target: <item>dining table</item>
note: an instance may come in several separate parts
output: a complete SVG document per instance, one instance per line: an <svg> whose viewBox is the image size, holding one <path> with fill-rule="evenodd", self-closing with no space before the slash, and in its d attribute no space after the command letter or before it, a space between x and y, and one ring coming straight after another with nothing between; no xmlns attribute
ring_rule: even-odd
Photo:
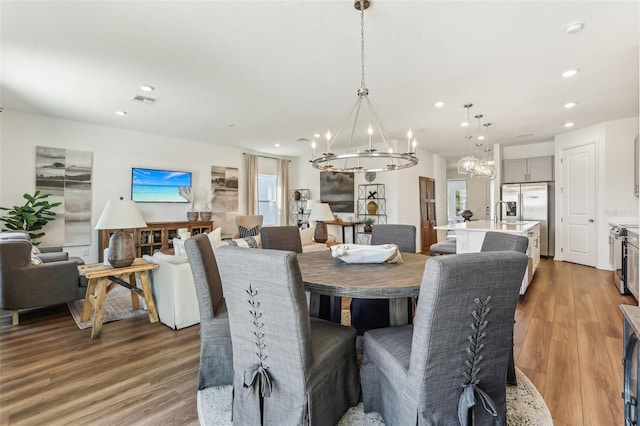
<svg viewBox="0 0 640 426"><path fill-rule="evenodd" d="M410 322L410 307L409 298L418 296L426 263L429 257L425 255L405 252L401 253L402 263L346 263L339 259L333 257L331 250L314 252L300 253L297 256L305 288L310 294L309 312L311 316L322 317L339 323L341 319L341 307L342 297L370 299L389 299L390 326L398 326ZM321 314L320 303L321 296L330 296L330 306L327 313Z"/></svg>

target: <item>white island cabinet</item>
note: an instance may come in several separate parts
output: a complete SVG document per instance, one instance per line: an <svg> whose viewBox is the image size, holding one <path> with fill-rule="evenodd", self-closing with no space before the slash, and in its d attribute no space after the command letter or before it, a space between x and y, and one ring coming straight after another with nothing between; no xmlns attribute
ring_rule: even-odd
<svg viewBox="0 0 640 426"><path fill-rule="evenodd" d="M490 231L507 233L525 236L529 239L527 254L529 258L528 266L524 276L522 285L519 293L523 295L532 279L540 260L540 223L536 221L525 221L521 222L507 221L496 223L492 221L485 221L481 220L437 226L434 228L437 230L445 230L455 232L456 236L456 249L457 253L461 253L480 252L485 234Z"/></svg>

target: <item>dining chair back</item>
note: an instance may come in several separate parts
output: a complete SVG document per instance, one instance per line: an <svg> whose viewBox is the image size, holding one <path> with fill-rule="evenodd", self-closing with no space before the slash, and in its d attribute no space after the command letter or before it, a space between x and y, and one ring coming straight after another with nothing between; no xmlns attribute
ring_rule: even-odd
<svg viewBox="0 0 640 426"><path fill-rule="evenodd" d="M233 381L233 362L231 338L228 315L223 293L217 262L210 242L207 235L201 234L185 240L185 249L190 264L195 286L200 318L200 359L198 379L198 389L201 390L208 387L222 385L230 385Z"/></svg>
<svg viewBox="0 0 640 426"><path fill-rule="evenodd" d="M261 245L263 249L271 249L292 251L298 253L302 253L302 246L299 227L295 226L267 226L260 229L260 235Z"/></svg>
<svg viewBox="0 0 640 426"><path fill-rule="evenodd" d="M357 331L358 335L362 335L366 330L390 326L389 315L389 301L385 299L352 299L350 307L351 317L351 324ZM371 237L370 241L371 245L391 244L396 244L401 252L416 252L416 228L414 225L394 224L377 224L372 227ZM413 304L412 297L406 300L410 308ZM408 309L409 315L411 317L411 309Z"/></svg>
<svg viewBox="0 0 640 426"><path fill-rule="evenodd" d="M481 248L481 252L500 251L516 251L522 253L526 253L528 246L528 238L523 236L498 232L486 232ZM517 378L515 370L515 362L512 348L507 368L507 383L510 385L517 385ZM521 282L516 285L520 287Z"/></svg>
<svg viewBox="0 0 640 426"><path fill-rule="evenodd" d="M330 322L309 317L304 288L296 253L282 250L250 250L225 245L216 251L222 284L229 312L234 360L234 379L233 418L234 424L297 425L335 425L349 407L357 404L360 397L359 374L356 359L354 329Z"/></svg>
<svg viewBox="0 0 640 426"><path fill-rule="evenodd" d="M502 425L506 423L506 367L511 347L514 314L518 298L518 286L527 264L527 256L520 252L501 252L469 253L431 258L426 262L414 324L405 326L372 330L364 334L364 358L361 371L364 408L365 412L376 411L382 415L386 424L461 424Z"/></svg>
<svg viewBox="0 0 640 426"><path fill-rule="evenodd" d="M372 228L370 245L391 244L396 244L401 252L407 252L416 253L416 228L414 225L396 224L375 224Z"/></svg>
<svg viewBox="0 0 640 426"><path fill-rule="evenodd" d="M517 251L525 254L528 247L528 238L523 236L499 232L493 232L491 231L486 233L481 248L481 252L496 251Z"/></svg>

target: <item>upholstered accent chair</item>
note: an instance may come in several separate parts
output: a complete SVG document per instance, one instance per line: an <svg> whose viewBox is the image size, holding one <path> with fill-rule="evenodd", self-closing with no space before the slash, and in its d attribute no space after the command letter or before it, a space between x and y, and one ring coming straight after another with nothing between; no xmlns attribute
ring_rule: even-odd
<svg viewBox="0 0 640 426"><path fill-rule="evenodd" d="M351 315L351 325L356 328L358 335L362 335L366 330L384 327L389 327L389 303L387 299L352 299L350 307ZM401 252L405 252L416 253L416 228L414 225L396 224L377 224L372 227L371 240L371 245L392 244L396 244ZM412 304L411 299L407 299L407 303ZM411 312L410 308L407 312Z"/></svg>
<svg viewBox="0 0 640 426"><path fill-rule="evenodd" d="M481 248L481 252L500 251L516 251L522 253L526 253L528 246L528 238L523 236L498 232L486 232ZM517 385L517 380L515 370L515 362L512 348L507 369L507 383L511 385ZM518 289L522 282L517 283Z"/></svg>
<svg viewBox="0 0 640 426"><path fill-rule="evenodd" d="M19 238L0 238L0 309L12 310L12 325L19 325L19 310L23 309L50 306L84 298L86 287L86 281L81 280L78 270L78 262L74 260L49 261L45 262L41 259L37 262L32 262L32 245L29 239ZM67 259L67 254L61 252L64 258Z"/></svg>
<svg viewBox="0 0 640 426"><path fill-rule="evenodd" d="M233 356L228 314L215 255L207 235L201 234L185 240L185 247L193 275L200 316L200 338L201 342L198 381L198 390L213 386L224 385L229 385L233 383Z"/></svg>
<svg viewBox="0 0 640 426"><path fill-rule="evenodd" d="M352 328L326 321L309 317L304 288L296 252L276 250L249 250L224 245L216 251L221 280L229 313L233 348L234 372L233 423L245 425L297 425L334 426L349 407L357 404L361 396L355 348L356 333Z"/></svg>
<svg viewBox="0 0 640 426"><path fill-rule="evenodd" d="M300 231L297 226L268 226L261 228L260 232L262 247L264 249L271 249L292 251L298 253L303 253Z"/></svg>
<svg viewBox="0 0 640 426"><path fill-rule="evenodd" d="M386 424L396 425L451 425L455 424L506 425L506 371L511 347L514 315L519 295L519 287L527 262L527 256L520 252L501 252L469 253L430 258L426 263L414 323L406 326L371 330L364 334L364 357L361 372L364 408L365 412L376 411L382 415Z"/></svg>
<svg viewBox="0 0 640 426"><path fill-rule="evenodd" d="M250 236L259 235L263 222L263 215L238 215L234 218L236 218L237 231L234 233L233 238L242 238Z"/></svg>

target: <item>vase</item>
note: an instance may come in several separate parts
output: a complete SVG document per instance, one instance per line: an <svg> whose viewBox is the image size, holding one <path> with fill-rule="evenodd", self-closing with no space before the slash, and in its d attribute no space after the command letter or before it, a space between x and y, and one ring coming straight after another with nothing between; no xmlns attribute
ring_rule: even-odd
<svg viewBox="0 0 640 426"><path fill-rule="evenodd" d="M200 213L199 211L200 220L205 222L209 222L211 220L212 216L212 212L210 211L201 211Z"/></svg>
<svg viewBox="0 0 640 426"><path fill-rule="evenodd" d="M187 217L188 221L197 221L199 213L196 211L191 210L187 212Z"/></svg>
<svg viewBox="0 0 640 426"><path fill-rule="evenodd" d="M370 225L364 225L363 228L364 233L368 234L372 232L372 226Z"/></svg>
<svg viewBox="0 0 640 426"><path fill-rule="evenodd" d="M375 215L377 212L377 203L373 201L369 201L367 204L367 210L368 214L373 215Z"/></svg>
<svg viewBox="0 0 640 426"><path fill-rule="evenodd" d="M295 201L299 201L301 199L301 195L300 191L296 191L298 190L294 191L293 196L294 194L294 199Z"/></svg>

